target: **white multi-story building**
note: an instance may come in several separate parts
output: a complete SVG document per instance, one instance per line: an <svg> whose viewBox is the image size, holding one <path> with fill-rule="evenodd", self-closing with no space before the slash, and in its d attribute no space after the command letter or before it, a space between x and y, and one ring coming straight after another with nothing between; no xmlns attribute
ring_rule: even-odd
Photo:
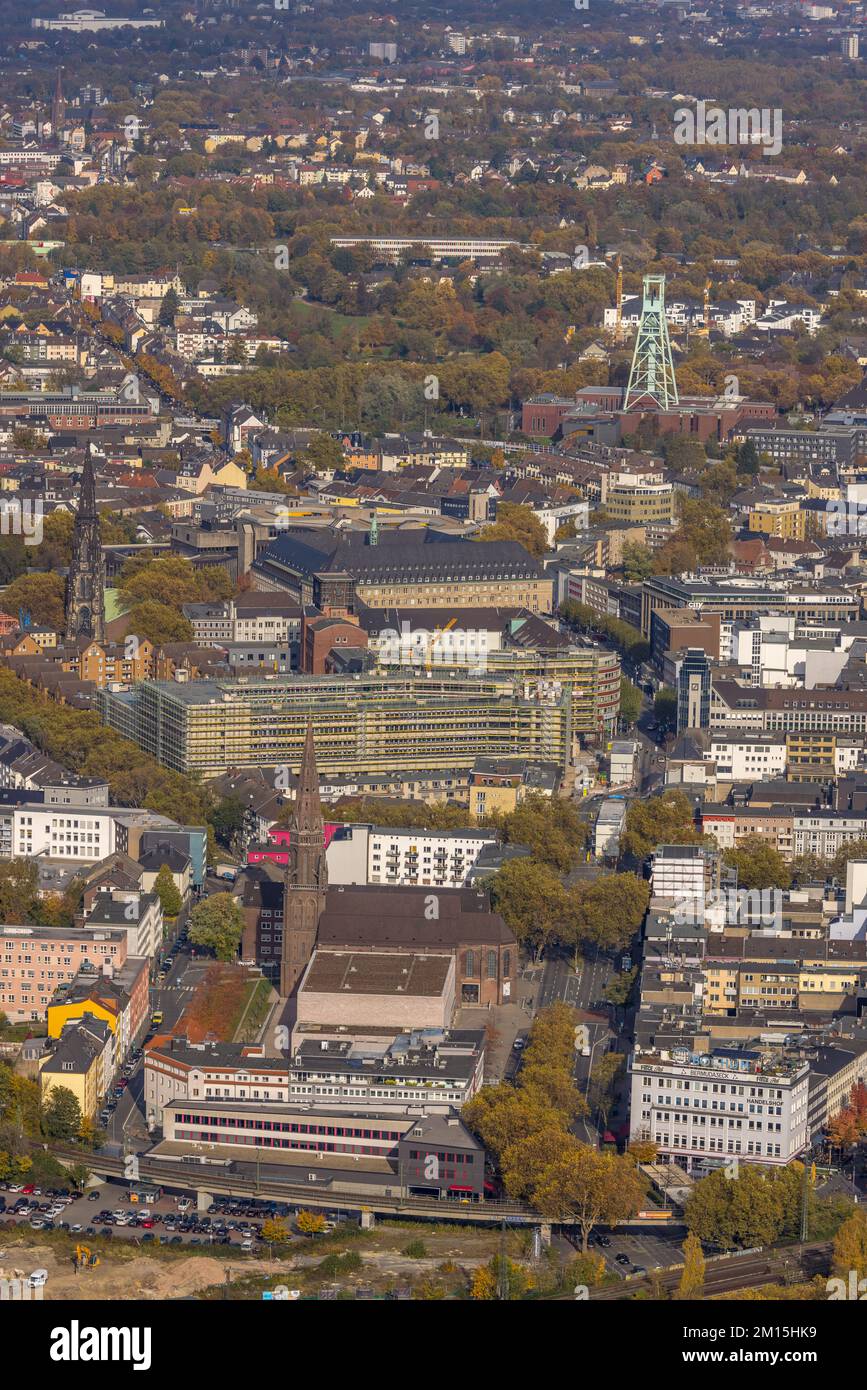
<svg viewBox="0 0 867 1390"><path fill-rule="evenodd" d="M163 939L163 913L158 894L124 889L111 889L99 893L90 912L85 919L85 926L92 930L109 928L113 931L127 933L127 956L140 957L153 961L161 947Z"/></svg>
<svg viewBox="0 0 867 1390"><path fill-rule="evenodd" d="M782 735L740 734L712 734L709 745L704 755L706 761L716 763L717 780L730 781L750 780L755 778L771 779L785 775L787 760L786 740Z"/></svg>
<svg viewBox="0 0 867 1390"><path fill-rule="evenodd" d="M715 1156L724 1162L734 1159L771 1165L784 1165L801 1153L808 1143L808 1088L810 1069L806 1062L789 1063L757 1051L715 1051L709 1054L690 1053L684 1048L656 1054L634 1053L630 1061L631 1084L630 1141L651 1140L664 1160L675 1160L689 1170L699 1162Z"/></svg>
<svg viewBox="0 0 867 1390"><path fill-rule="evenodd" d="M117 823L111 811L84 807L75 807L64 810L54 806L24 804L13 809L12 849L14 856L30 858L40 856L52 859L94 862L114 852L117 847Z"/></svg>
<svg viewBox="0 0 867 1390"><path fill-rule="evenodd" d="M810 687L834 684L848 660L854 634L848 638L841 628L810 627L799 623L794 614L762 615L733 625L731 658L738 666L747 669L751 685L770 687Z"/></svg>
<svg viewBox="0 0 867 1390"><path fill-rule="evenodd" d="M429 1029L382 1039L374 1049L352 1038L302 1042L290 1056L266 1056L259 1045L192 1043L179 1036L147 1051L144 1076L144 1096L148 1127L162 1126L166 1106L175 1101L211 1101L218 1108L235 1104L283 1106L325 1106L340 1111L348 1108L360 1113L414 1107L419 1113L437 1114L459 1109L478 1092L484 1080L485 1039L483 1031Z"/></svg>
<svg viewBox="0 0 867 1390"><path fill-rule="evenodd" d="M793 816L792 855L813 854L823 858L833 858L843 846L850 842L864 838L867 833L867 816L855 814L847 815L828 809L814 809L803 814Z"/></svg>
<svg viewBox="0 0 867 1390"><path fill-rule="evenodd" d="M424 239L423 243L429 250L434 261L454 257L470 260L496 259L510 248L521 246L517 241L506 239L499 240L461 237ZM418 238L396 237L333 237L330 244L344 248L352 248L358 246L369 246L378 258L397 261L403 253L421 244Z"/></svg>
<svg viewBox="0 0 867 1390"><path fill-rule="evenodd" d="M368 834L368 861L367 880L369 884L426 885L452 888L465 886L470 871L484 848L497 843L497 836L490 831L476 830L432 831L370 826Z"/></svg>
<svg viewBox="0 0 867 1390"><path fill-rule="evenodd" d="M633 784L635 777L638 748L635 740L614 740L611 745L610 758L610 782L612 787Z"/></svg>
<svg viewBox="0 0 867 1390"><path fill-rule="evenodd" d="M651 884L653 896L678 900L692 899L703 895L706 887L708 862L705 850L699 845L660 845L654 852L651 863Z"/></svg>
<svg viewBox="0 0 867 1390"><path fill-rule="evenodd" d="M110 30L128 27L136 29L162 27L165 20L153 18L136 19L125 16L115 17L106 15L103 11L92 8L82 8L71 12L61 13L54 18L35 18L31 20L32 27L55 31L64 30L78 33Z"/></svg>
<svg viewBox="0 0 867 1390"><path fill-rule="evenodd" d="M597 858L615 858L619 853L620 839L625 823L627 804L624 799L617 797L607 797L601 802L594 828L594 853Z"/></svg>

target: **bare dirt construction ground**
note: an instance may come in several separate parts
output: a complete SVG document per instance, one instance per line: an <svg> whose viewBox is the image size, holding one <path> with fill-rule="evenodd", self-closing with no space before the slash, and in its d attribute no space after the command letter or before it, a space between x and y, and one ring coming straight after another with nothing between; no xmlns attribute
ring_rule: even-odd
<svg viewBox="0 0 867 1390"><path fill-rule="evenodd" d="M124 1259L112 1254L100 1255L101 1264L75 1274L71 1257L61 1256L52 1247L35 1245L26 1248L19 1246L0 1248L0 1268L8 1275L20 1270L25 1276L37 1268L47 1269L49 1277L44 1293L44 1301L80 1300L162 1300L193 1295L200 1289L224 1282L226 1264L218 1259L204 1256L172 1259L163 1259L137 1255Z"/></svg>
<svg viewBox="0 0 867 1390"><path fill-rule="evenodd" d="M214 1291L229 1282L257 1277L306 1284L325 1255L357 1250L364 1263L364 1273L345 1279L346 1284L430 1277L441 1264L451 1264L469 1272L499 1249L499 1233L446 1227L382 1226L369 1232L355 1233L351 1239L321 1238L295 1243L279 1257L275 1249L273 1259L205 1254L189 1255L165 1251L142 1252L139 1248L93 1242L100 1264L75 1271L72 1253L74 1242L40 1242L38 1234L21 1232L11 1239L0 1236L0 1277L25 1276L39 1268L47 1269L49 1277L44 1291L44 1301L161 1300L195 1297L206 1290ZM419 1258L403 1254L404 1248L415 1239L423 1241L425 1254ZM511 1257L519 1255L517 1238L511 1233L508 1244Z"/></svg>

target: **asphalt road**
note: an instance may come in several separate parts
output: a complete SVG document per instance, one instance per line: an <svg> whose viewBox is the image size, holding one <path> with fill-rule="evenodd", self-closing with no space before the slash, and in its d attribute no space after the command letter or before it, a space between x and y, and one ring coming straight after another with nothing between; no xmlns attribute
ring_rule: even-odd
<svg viewBox="0 0 867 1390"><path fill-rule="evenodd" d="M191 997L198 968L189 953L189 946L177 944L176 937L183 927L185 914L181 914L174 939L165 943L162 959L172 952L173 964L164 981L158 982L150 988L149 1013L159 1010L163 1013L162 1029L170 1029L178 1020ZM128 1084L120 1098L115 1098L116 1107L106 1126L107 1138L106 1148L110 1152L120 1152L148 1136L144 1111L144 1072L142 1058L128 1078Z"/></svg>

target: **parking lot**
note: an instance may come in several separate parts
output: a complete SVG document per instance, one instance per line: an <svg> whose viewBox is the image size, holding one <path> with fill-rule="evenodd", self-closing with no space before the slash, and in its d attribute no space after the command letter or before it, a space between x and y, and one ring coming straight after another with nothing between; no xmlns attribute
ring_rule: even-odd
<svg viewBox="0 0 867 1390"><path fill-rule="evenodd" d="M294 1230L295 1208L284 1204L247 1198L215 1198L207 1213L196 1211L195 1196L161 1195L154 1203L130 1203L128 1186L106 1181L73 1199L37 1189L17 1191L3 1183L0 1198L6 1210L0 1210L0 1220L30 1226L32 1230L63 1229L86 1240L87 1236L102 1235L146 1245L154 1241L176 1245L220 1245L251 1253L263 1248L261 1226L271 1216L282 1220L290 1232Z"/></svg>

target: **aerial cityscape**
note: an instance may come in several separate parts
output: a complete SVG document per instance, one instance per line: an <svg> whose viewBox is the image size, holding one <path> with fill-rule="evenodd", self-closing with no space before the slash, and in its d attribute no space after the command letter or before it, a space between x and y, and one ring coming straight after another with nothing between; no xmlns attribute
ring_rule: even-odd
<svg viewBox="0 0 867 1390"><path fill-rule="evenodd" d="M173 1354L172 1303L248 1311L275 1301L590 1302L671 1325L671 1360L822 1363L825 1303L867 1300L867 0L410 0L395 9L351 0L103 0L108 8L63 9L68 0L0 1L0 1303L43 1303L52 1361L121 1361L159 1372Z"/></svg>

